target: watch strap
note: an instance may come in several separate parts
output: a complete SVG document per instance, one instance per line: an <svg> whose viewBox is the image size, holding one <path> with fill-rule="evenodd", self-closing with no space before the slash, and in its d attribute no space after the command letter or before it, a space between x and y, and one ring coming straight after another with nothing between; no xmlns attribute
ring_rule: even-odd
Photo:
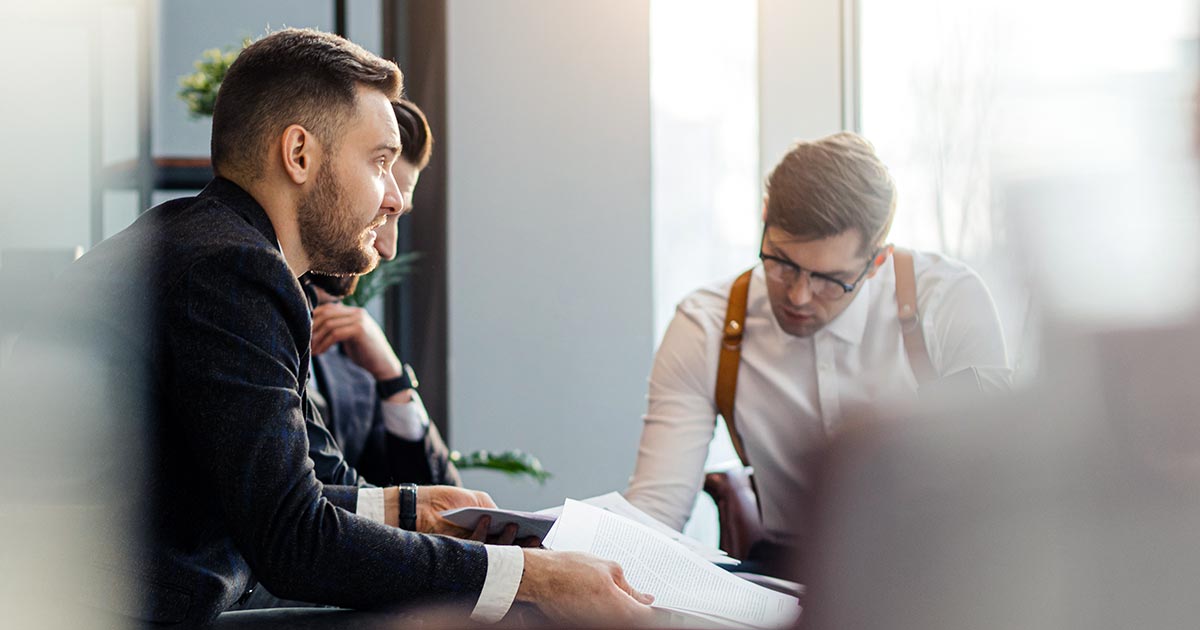
<svg viewBox="0 0 1200 630"><path fill-rule="evenodd" d="M382 399L387 399L398 392L410 389L416 389L419 384L414 371L409 364L403 364L400 376L394 377L376 382L376 391L378 396Z"/></svg>
<svg viewBox="0 0 1200 630"><path fill-rule="evenodd" d="M416 531L417 501L417 484L408 483L399 485L399 497L400 509L399 522L400 528L409 531Z"/></svg>

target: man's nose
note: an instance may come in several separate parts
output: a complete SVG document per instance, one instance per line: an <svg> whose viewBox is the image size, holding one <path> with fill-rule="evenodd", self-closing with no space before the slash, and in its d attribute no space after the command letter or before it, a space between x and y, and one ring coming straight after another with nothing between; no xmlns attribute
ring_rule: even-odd
<svg viewBox="0 0 1200 630"><path fill-rule="evenodd" d="M787 293L788 299L790 303L797 306L801 306L812 301L813 296L811 288L812 277L807 273L801 272L795 280L789 285Z"/></svg>
<svg viewBox="0 0 1200 630"><path fill-rule="evenodd" d="M404 209L404 200L398 185L393 174L390 170L386 173L385 180L385 193L380 207L389 215L398 215L402 213Z"/></svg>

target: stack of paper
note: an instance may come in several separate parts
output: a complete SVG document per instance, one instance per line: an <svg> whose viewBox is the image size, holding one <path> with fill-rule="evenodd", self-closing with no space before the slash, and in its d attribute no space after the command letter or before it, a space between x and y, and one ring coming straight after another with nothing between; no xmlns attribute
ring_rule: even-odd
<svg viewBox="0 0 1200 630"><path fill-rule="evenodd" d="M710 546L675 530L647 514L630 503L618 492L616 491L583 500L583 503L623 516L648 527L679 543L693 552L711 562L735 567L740 561L727 555L723 550ZM563 511L563 506L539 510L538 514L557 516Z"/></svg>
<svg viewBox="0 0 1200 630"><path fill-rule="evenodd" d="M709 621L731 625L761 628L778 628L794 623L801 611L797 599L748 582L711 563L655 528L639 523L624 516L578 501L568 500L554 526L544 540L544 546L555 550L587 552L620 564L629 583L638 590L656 596L653 606L692 615Z"/></svg>

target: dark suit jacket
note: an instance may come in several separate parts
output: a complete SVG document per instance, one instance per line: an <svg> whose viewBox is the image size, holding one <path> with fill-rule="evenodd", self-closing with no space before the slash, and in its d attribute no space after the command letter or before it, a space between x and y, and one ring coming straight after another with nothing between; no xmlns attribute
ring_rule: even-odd
<svg viewBox="0 0 1200 630"><path fill-rule="evenodd" d="M18 346L13 361L20 364L22 352L41 352L51 345L80 351L112 389L126 394L119 409L103 409L83 395L65 396L48 403L60 417L75 413L133 428L112 457L112 467L88 473L136 483L111 501L127 502L132 524L145 535L130 539L114 570L131 577L134 592L142 596L120 612L158 623L196 623L212 619L236 601L256 578L278 597L350 607L379 607L419 601L459 601L468 606L477 600L486 572L486 550L477 543L405 532L354 515L357 487L325 486L316 479L309 459L304 417L311 325L307 301L278 246L271 223L260 205L236 184L217 178L197 197L171 201L148 211L129 228L94 248L63 274L46 317ZM33 427L44 421L32 411L23 426Z"/></svg>
<svg viewBox="0 0 1200 630"><path fill-rule="evenodd" d="M382 401L376 394L374 377L342 353L339 345L313 358L315 381L324 404L315 404L320 412L312 414L306 426L317 478L325 483L344 485L392 485L403 483L461 485L459 474L449 459L449 453L435 425L430 424L425 439L416 441L404 440L388 433L384 422Z"/></svg>

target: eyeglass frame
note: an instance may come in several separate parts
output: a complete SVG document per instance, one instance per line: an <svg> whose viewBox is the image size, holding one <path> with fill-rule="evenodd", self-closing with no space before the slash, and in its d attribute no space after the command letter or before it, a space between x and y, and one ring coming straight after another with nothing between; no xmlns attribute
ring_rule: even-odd
<svg viewBox="0 0 1200 630"><path fill-rule="evenodd" d="M786 284L791 285L805 273L809 273L810 279L817 278L840 287L843 291L842 297L854 291L874 265L879 256L887 247L878 248L869 258L863 270L853 283L847 283L824 273L814 271L806 269L785 258L765 253L760 244L759 260L765 264L768 260L784 267L795 270L797 278Z"/></svg>

